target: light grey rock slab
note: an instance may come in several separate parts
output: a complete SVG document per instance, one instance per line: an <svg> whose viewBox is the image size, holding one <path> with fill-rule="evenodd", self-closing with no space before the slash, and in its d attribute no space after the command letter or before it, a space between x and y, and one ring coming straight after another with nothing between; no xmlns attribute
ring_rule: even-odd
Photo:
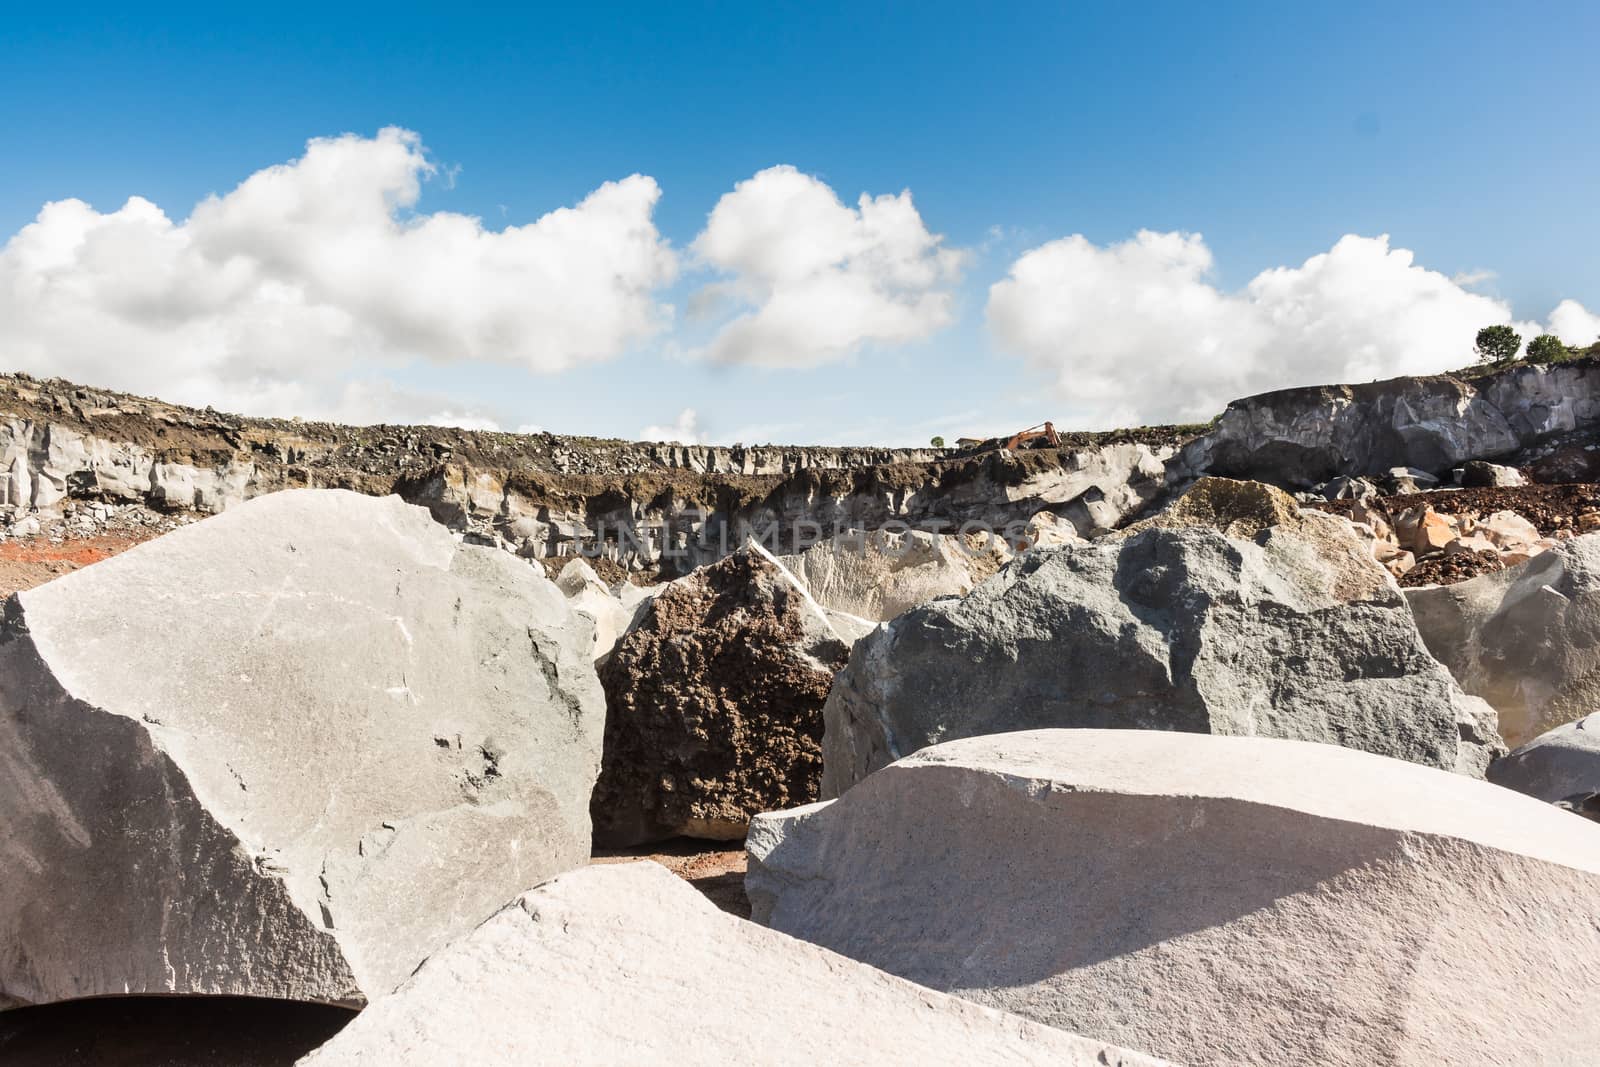
<svg viewBox="0 0 1600 1067"><path fill-rule="evenodd" d="M336 490L299 490L262 497L8 600L0 640L0 1005L14 1005L100 995L206 993L354 1002L395 987L427 954L471 928L526 885L586 861L590 838L588 798L599 767L604 701L588 654L589 628L542 573L504 553L459 546L418 507Z"/></svg>
<svg viewBox="0 0 1600 1067"><path fill-rule="evenodd" d="M928 748L876 773L837 800L755 818L749 835L747 888L756 920L911 980L1060 1028L1188 1064L1583 1064L1600 1044L1600 1017L1592 1011L1594 960L1600 957L1600 826L1485 781L1330 745L1142 730L1043 730L964 739Z"/></svg>
<svg viewBox="0 0 1600 1067"><path fill-rule="evenodd" d="M301 1060L301 1067L407 1063L472 1064L478 1067L639 1064L862 1065L1051 1065L1055 1067L1157 1067L1159 1061L949 997L719 911L695 891L652 862L576 870L524 894L466 937L428 960L400 990L372 1005L328 1044Z"/></svg>

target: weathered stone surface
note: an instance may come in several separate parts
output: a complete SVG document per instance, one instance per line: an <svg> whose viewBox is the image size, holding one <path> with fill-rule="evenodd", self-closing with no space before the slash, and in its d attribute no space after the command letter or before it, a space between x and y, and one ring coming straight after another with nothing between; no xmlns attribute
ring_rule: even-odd
<svg viewBox="0 0 1600 1067"><path fill-rule="evenodd" d="M1301 526L1299 503L1283 490L1259 482L1215 477L1204 477L1199 479L1176 500L1157 514L1130 524L1120 532L1126 537L1151 528L1172 529L1190 527L1211 528L1231 537L1251 538L1273 526Z"/></svg>
<svg viewBox="0 0 1600 1067"><path fill-rule="evenodd" d="M1171 430L1083 436L1081 447L959 455L932 449L642 444L425 426L358 427L245 418L50 380L0 374L0 507L55 509L71 498L210 512L283 488L334 486L383 495L395 492L476 543L533 559L571 556L575 549L606 555L627 570L675 577L722 558L753 535L783 552L796 552L822 534L880 529L888 524L953 533L968 522L1005 532L1047 507L1083 533L1102 533L1126 520L1166 489L1166 466L1181 436Z"/></svg>
<svg viewBox="0 0 1600 1067"><path fill-rule="evenodd" d="M621 847L682 835L722 840L742 839L750 814L814 801L821 770L822 707L835 671L842 666L859 631L844 631L769 557L749 548L665 586L600 669L608 706L603 766L591 804L597 844Z"/></svg>
<svg viewBox="0 0 1600 1067"><path fill-rule="evenodd" d="M780 561L824 607L876 622L891 619L914 607L940 597L964 595L1003 563L994 552L964 545L959 539L922 531L878 532L822 542L799 554L780 557Z"/></svg>
<svg viewBox="0 0 1600 1067"><path fill-rule="evenodd" d="M1544 733L1491 764L1487 777L1491 782L1552 803L1600 793L1600 711Z"/></svg>
<svg viewBox="0 0 1600 1067"><path fill-rule="evenodd" d="M303 1067L337 1067L344 1064L471 1064L475 1067L522 1067L526 1065L705 1064L813 1065L822 1064L1035 1064L1056 1067L1155 1067L1158 1061L934 992L804 942L722 913L692 889L654 863L641 862L573 871L524 894L466 937L429 960L400 990L374 1004L325 1046L300 1061Z"/></svg>
<svg viewBox="0 0 1600 1067"><path fill-rule="evenodd" d="M1184 447L1177 465L1188 472L1252 478L1298 487L1309 487L1339 476L1371 475L1400 465L1438 474L1471 460L1506 456L1555 435L1600 426L1600 362L1590 359L1555 365L1523 365L1473 381L1444 376L1282 390L1232 402L1210 432Z"/></svg>
<svg viewBox="0 0 1600 1067"><path fill-rule="evenodd" d="M825 706L823 797L834 796L896 758L942 740L1048 726L1149 728L1322 741L1478 775L1499 746L1490 708L1463 693L1423 645L1400 591L1343 520L1308 512L1245 541L1204 528L1149 528L1131 537L1025 554L961 601L939 601L903 615L858 643Z"/></svg>
<svg viewBox="0 0 1600 1067"><path fill-rule="evenodd" d="M350 1003L394 987L424 958L532 882L586 861L590 839L588 799L599 761L603 696L587 655L588 627L536 569L503 553L460 546L422 511L392 498L310 490L269 495L8 600L0 639L0 1003L12 1005L109 994L235 994Z"/></svg>
<svg viewBox="0 0 1600 1067"><path fill-rule="evenodd" d="M1261 738L1220 738L1155 731L1048 730L968 739L929 748L877 773L836 801L756 818L751 828L747 885L756 920L926 985L1082 1034L1191 1064L1581 1064L1600 1046L1600 1017L1592 1010L1594 961L1600 954L1600 827L1486 782L1337 747Z"/></svg>
<svg viewBox="0 0 1600 1067"><path fill-rule="evenodd" d="M1467 692L1483 697L1498 713L1500 734L1513 746L1520 746L1544 732L1582 717L1600 705L1600 535L1591 534L1569 539L1519 565L1451 585L1410 589L1405 591L1423 638L1432 654L1445 664Z"/></svg>

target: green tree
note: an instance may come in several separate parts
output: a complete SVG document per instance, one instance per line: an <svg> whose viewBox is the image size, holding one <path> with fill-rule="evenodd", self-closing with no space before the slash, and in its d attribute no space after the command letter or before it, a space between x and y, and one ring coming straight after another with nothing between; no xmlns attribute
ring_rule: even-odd
<svg viewBox="0 0 1600 1067"><path fill-rule="evenodd" d="M945 442L943 437L937 435L932 437L930 444L932 448L941 449L945 447Z"/></svg>
<svg viewBox="0 0 1600 1067"><path fill-rule="evenodd" d="M1521 336L1508 325L1492 325L1479 330L1476 336L1475 346L1480 362L1495 365L1512 362L1521 344Z"/></svg>
<svg viewBox="0 0 1600 1067"><path fill-rule="evenodd" d="M1567 359L1570 355L1568 348L1558 337L1550 334L1542 334L1528 342L1526 357L1529 362L1538 363L1552 363Z"/></svg>

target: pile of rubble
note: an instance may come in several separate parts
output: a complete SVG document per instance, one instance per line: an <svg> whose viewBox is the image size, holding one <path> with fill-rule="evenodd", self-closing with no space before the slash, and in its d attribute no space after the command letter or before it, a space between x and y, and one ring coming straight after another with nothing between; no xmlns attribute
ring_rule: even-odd
<svg viewBox="0 0 1600 1067"><path fill-rule="evenodd" d="M1398 467L1377 479L1340 477L1299 496L1304 505L1347 517L1370 542L1373 553L1404 586L1444 585L1518 565L1572 537L1600 530L1600 484L1532 484L1523 470L1476 460L1453 471L1455 486L1443 486L1431 473Z"/></svg>
<svg viewBox="0 0 1600 1067"><path fill-rule="evenodd" d="M133 533L144 540L194 522L199 516L189 512L168 512L155 510L140 504L121 504L97 501L67 501L57 510L40 511L18 506L0 506L0 542L37 539L50 544L61 544L74 540Z"/></svg>
<svg viewBox="0 0 1600 1067"><path fill-rule="evenodd" d="M1349 515L1356 529L1371 539L1373 555L1404 585L1446 584L1435 579L1443 576L1456 580L1522 563L1559 544L1559 538L1543 536L1532 522L1514 511L1504 510L1481 516L1471 511L1457 513L1443 512L1424 502L1391 513L1379 504L1357 501ZM1600 512L1595 512L1577 532L1600 530Z"/></svg>

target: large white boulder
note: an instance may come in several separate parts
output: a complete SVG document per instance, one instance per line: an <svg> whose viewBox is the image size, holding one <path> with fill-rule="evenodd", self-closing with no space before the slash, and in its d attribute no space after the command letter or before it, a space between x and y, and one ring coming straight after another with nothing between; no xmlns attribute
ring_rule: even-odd
<svg viewBox="0 0 1600 1067"><path fill-rule="evenodd" d="M1045 730L967 739L929 748L876 773L838 800L753 820L747 885L756 920L914 981L1064 1029L1190 1064L1582 1064L1600 1047L1600 1015L1593 1010L1594 961L1600 958L1600 826L1484 781L1331 745L1134 730Z"/></svg>
<svg viewBox="0 0 1600 1067"><path fill-rule="evenodd" d="M693 889L652 862L573 871L521 896L468 936L431 959L397 992L373 1004L328 1044L300 1061L303 1067L338 1067L345 1064L471 1064L477 1067L732 1064L809 1067L820 1064L1035 1064L1056 1067L1155 1067L1157 1061L952 998L720 912Z"/></svg>
<svg viewBox="0 0 1600 1067"><path fill-rule="evenodd" d="M0 1006L102 995L200 993L354 1002L395 987L428 954L472 927L525 886L586 861L590 840L588 801L599 763L604 699L588 655L589 629L537 569L502 552L460 546L419 507L342 491L303 490L263 497L6 601L0 645Z"/></svg>
<svg viewBox="0 0 1600 1067"><path fill-rule="evenodd" d="M1484 698L1498 713L1499 729L1508 744L1517 747L1558 726L1575 720L1600 707L1600 534L1585 534L1565 541L1519 565L1451 585L1414 588L1406 592L1419 629L1431 653L1446 665L1467 692Z"/></svg>
<svg viewBox="0 0 1600 1067"><path fill-rule="evenodd" d="M824 711L822 798L836 796L872 771L932 743L961 737L1047 727L1130 727L1278 737L1327 742L1481 776L1491 755L1502 752L1490 707L1466 694L1425 648L1398 586L1342 519L1290 513L1274 526L1241 518L1229 528L1259 527L1251 536L1231 536L1180 517L1125 538L1027 552L962 599L937 601L903 614L861 640L833 684Z"/></svg>

